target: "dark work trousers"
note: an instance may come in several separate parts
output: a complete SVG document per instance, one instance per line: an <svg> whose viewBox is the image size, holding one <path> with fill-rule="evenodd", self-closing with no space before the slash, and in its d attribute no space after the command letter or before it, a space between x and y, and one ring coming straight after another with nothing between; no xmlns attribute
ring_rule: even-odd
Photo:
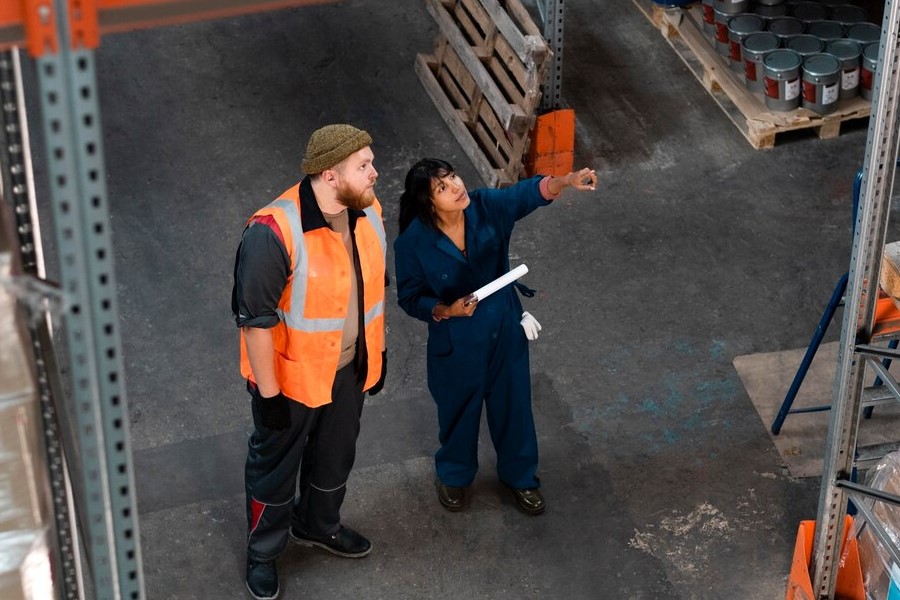
<svg viewBox="0 0 900 600"><path fill-rule="evenodd" d="M255 396L251 399L255 429L250 437L245 469L245 478L248 524L248 556L256 560L271 560L277 557L287 544L289 529L293 525L310 536L323 537L337 532L340 525L340 508L345 496L347 480L355 459L355 449L364 397L361 383L357 382L353 362L337 372L333 386L331 403L317 408L310 408L298 402L291 402L291 426L281 432L261 427Z"/></svg>
<svg viewBox="0 0 900 600"><path fill-rule="evenodd" d="M478 438L483 405L486 410L487 422L497 457L497 472L501 481L512 488L523 489L541 487L536 473L538 465L538 447L531 402L530 366L527 340L518 319L507 316L497 318L497 333L489 342L455 349L448 356L428 356L428 386L437 406L440 448L435 455L436 474L443 484L454 487L465 487L472 483L478 468Z"/></svg>

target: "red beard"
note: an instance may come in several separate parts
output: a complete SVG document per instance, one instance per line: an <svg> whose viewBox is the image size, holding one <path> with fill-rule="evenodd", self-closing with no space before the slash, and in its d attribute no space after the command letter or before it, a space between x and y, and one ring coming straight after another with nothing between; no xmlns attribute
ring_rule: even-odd
<svg viewBox="0 0 900 600"><path fill-rule="evenodd" d="M375 196L373 191L370 187L358 193L346 188L343 188L337 191L337 200L340 204L352 209L359 210L363 210L374 204Z"/></svg>

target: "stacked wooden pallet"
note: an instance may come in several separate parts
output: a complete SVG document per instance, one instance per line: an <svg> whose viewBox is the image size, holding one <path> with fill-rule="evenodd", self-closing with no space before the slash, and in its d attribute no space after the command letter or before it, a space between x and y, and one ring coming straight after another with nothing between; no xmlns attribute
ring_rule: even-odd
<svg viewBox="0 0 900 600"><path fill-rule="evenodd" d="M842 100L836 111L824 116L803 108L799 108L785 112L773 111L766 106L762 94L753 92L745 86L741 73L731 70L726 57L716 52L707 34L702 31L702 14L698 4L688 8L663 8L649 0L632 0L660 32L699 81L755 149L766 149L774 147L777 135L787 132L807 129L815 131L821 139L835 138L840 134L842 123L868 117L871 113L871 103L861 98Z"/></svg>
<svg viewBox="0 0 900 600"><path fill-rule="evenodd" d="M548 45L523 5L517 0L506 0L501 7L499 0L426 0L426 4L439 29L432 54L417 54L415 67L419 78L433 102L487 184L492 187L503 187L515 183L524 173L523 161L542 96L541 88L551 55Z"/></svg>

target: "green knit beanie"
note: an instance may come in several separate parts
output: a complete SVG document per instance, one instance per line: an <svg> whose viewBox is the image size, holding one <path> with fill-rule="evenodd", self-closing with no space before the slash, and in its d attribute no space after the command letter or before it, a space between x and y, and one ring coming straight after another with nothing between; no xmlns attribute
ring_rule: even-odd
<svg viewBox="0 0 900 600"><path fill-rule="evenodd" d="M355 152L372 144L372 139L369 133L347 124L331 124L323 127L313 132L308 143L306 154L302 161L301 167L306 174L315 175L334 166Z"/></svg>

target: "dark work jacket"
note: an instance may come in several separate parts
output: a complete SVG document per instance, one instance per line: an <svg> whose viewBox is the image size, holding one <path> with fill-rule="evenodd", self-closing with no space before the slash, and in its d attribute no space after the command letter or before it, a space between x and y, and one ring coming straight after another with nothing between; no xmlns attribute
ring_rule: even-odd
<svg viewBox="0 0 900 600"><path fill-rule="evenodd" d="M480 302L471 318L449 318L435 323L431 313L438 302L449 304L469 294L510 270L508 255L510 239L515 222L538 208L550 204L541 194L538 186L543 176L535 176L503 189L478 189L468 192L471 202L465 210L465 241L467 256L463 254L443 232L433 229L416 218L394 242L395 265L399 306L408 314L428 323L428 358L430 364L433 357L454 357L453 364L446 366L458 372L446 375L453 377L468 375L452 367L464 369L490 362L492 349L497 347L498 340L506 336L516 338L513 347L525 349L526 338L520 324L522 305L514 286L509 285ZM429 364L429 379L433 370Z"/></svg>

